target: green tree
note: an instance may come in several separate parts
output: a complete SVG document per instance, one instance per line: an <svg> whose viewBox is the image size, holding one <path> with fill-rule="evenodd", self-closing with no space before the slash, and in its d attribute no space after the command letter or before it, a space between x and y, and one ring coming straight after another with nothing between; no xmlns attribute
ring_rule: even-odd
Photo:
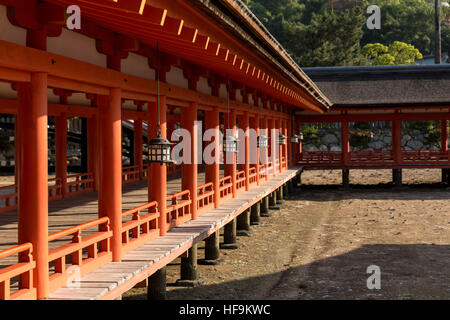
<svg viewBox="0 0 450 320"><path fill-rule="evenodd" d="M422 55L418 49L416 49L413 45L402 42L396 41L388 47L382 44L378 43L372 44L368 44L363 47L361 51L364 56L371 61L371 65L398 65L415 64L415 59L422 59Z"/></svg>

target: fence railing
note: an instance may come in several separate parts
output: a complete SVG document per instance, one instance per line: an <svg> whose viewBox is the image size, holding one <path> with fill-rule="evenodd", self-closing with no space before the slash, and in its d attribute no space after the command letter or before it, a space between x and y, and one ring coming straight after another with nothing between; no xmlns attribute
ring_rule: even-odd
<svg viewBox="0 0 450 320"><path fill-rule="evenodd" d="M127 221L122 221L122 252L126 253L159 236L158 219L160 215L158 211L158 205L156 201L154 201L130 210L128 210L122 213L122 219L130 219Z"/></svg>
<svg viewBox="0 0 450 320"><path fill-rule="evenodd" d="M36 290L33 286L33 271L37 264L33 261L32 252L32 243L25 243L2 251L0 251L0 259L10 258L11 256L18 255L18 262L9 266L0 269L0 300L22 300L29 299L31 300L36 299Z"/></svg>
<svg viewBox="0 0 450 320"><path fill-rule="evenodd" d="M122 183L125 184L126 184L138 181L140 180L140 175L139 166L127 166L122 168Z"/></svg>
<svg viewBox="0 0 450 320"><path fill-rule="evenodd" d="M210 209L214 207L214 190L213 183L208 183L197 187L197 207L198 213L202 214L201 213Z"/></svg>
<svg viewBox="0 0 450 320"><path fill-rule="evenodd" d="M236 173L236 190L241 190L239 189L245 188L245 182L246 180L245 171L240 171Z"/></svg>
<svg viewBox="0 0 450 320"><path fill-rule="evenodd" d="M233 196L232 191L232 180L230 175L219 180L219 185L220 199L223 200L230 198Z"/></svg>
<svg viewBox="0 0 450 320"><path fill-rule="evenodd" d="M94 178L92 173L83 173L81 174L69 175L67 178L67 196L73 196L85 193L94 191Z"/></svg>
<svg viewBox="0 0 450 320"><path fill-rule="evenodd" d="M48 191L49 197L49 201L57 200L62 198L63 197L62 192L62 182L60 178L53 178L48 180L49 182Z"/></svg>
<svg viewBox="0 0 450 320"><path fill-rule="evenodd" d="M49 244L54 241L69 242L57 247L49 250L49 263L53 265L53 272L50 276L50 291L51 291L68 284L69 277L71 277L72 273L77 273L81 276L113 260L110 248L110 238L113 236L109 226L109 217L104 217L48 235ZM96 230L89 235L83 236L83 231L96 227ZM70 271L66 267L67 261L70 261L73 267ZM71 240L66 238L71 236Z"/></svg>
<svg viewBox="0 0 450 320"><path fill-rule="evenodd" d="M191 203L190 190L185 190L171 195L168 195L166 199L168 203L166 208L167 222L167 231L191 219L192 215L190 208Z"/></svg>
<svg viewBox="0 0 450 320"><path fill-rule="evenodd" d="M17 207L17 199L16 185L8 185L10 186L6 186L0 187L0 213L15 210ZM13 192L8 192L10 190Z"/></svg>
<svg viewBox="0 0 450 320"><path fill-rule="evenodd" d="M251 169L250 167L249 174L249 184L251 185L256 184L258 179L257 175L257 171L256 167L252 167Z"/></svg>

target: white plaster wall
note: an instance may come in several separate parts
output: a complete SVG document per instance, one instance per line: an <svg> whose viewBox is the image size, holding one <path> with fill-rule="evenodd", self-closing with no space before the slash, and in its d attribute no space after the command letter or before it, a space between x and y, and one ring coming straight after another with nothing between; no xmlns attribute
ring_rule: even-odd
<svg viewBox="0 0 450 320"><path fill-rule="evenodd" d="M7 7L3 5L0 5L0 40L8 41L14 43L25 46L26 44L26 29L14 26L9 21L7 17Z"/></svg>
<svg viewBox="0 0 450 320"><path fill-rule="evenodd" d="M197 88L200 93L211 95L212 93L212 89L209 85L208 83L208 79L203 77L200 77Z"/></svg>
<svg viewBox="0 0 450 320"><path fill-rule="evenodd" d="M219 97L225 99L227 98L227 89L225 84L221 84L219 90Z"/></svg>
<svg viewBox="0 0 450 320"><path fill-rule="evenodd" d="M166 75L166 79L167 83L180 87L188 89L188 81L185 77L184 79L183 70L177 67L171 66L170 72L169 70Z"/></svg>
<svg viewBox="0 0 450 320"><path fill-rule="evenodd" d="M127 58L121 61L121 72L131 75L148 79L155 80L155 70L148 66L148 60L146 57L130 52Z"/></svg>
<svg viewBox="0 0 450 320"><path fill-rule="evenodd" d="M5 82L0 82L0 98L3 99L17 99L17 91L14 91L11 87L11 83Z"/></svg>
<svg viewBox="0 0 450 320"><path fill-rule="evenodd" d="M96 40L82 35L80 34L63 28L61 36L57 37L47 37L47 51L53 53L89 63L103 67L106 67L107 63L106 55L100 54L96 49Z"/></svg>
<svg viewBox="0 0 450 320"><path fill-rule="evenodd" d="M243 98L241 90L240 89L236 91L236 100L240 102L243 102Z"/></svg>
<svg viewBox="0 0 450 320"><path fill-rule="evenodd" d="M73 93L72 95L68 97L67 102L68 104L75 105L90 106L91 104L91 100L87 99L86 94L84 93Z"/></svg>

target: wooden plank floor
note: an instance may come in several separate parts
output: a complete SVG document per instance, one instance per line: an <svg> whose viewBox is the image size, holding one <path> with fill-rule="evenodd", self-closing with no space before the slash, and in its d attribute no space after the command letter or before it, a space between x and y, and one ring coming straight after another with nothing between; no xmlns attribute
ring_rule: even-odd
<svg viewBox="0 0 450 320"><path fill-rule="evenodd" d="M159 269L174 260L196 243L200 242L225 225L248 208L275 190L301 172L302 167L295 167L265 181L258 186L254 186L250 191L241 193L235 198L224 202L220 207L203 214L197 220L188 222L168 232L166 236L158 238L130 252L123 257L122 262L111 262L81 278L76 288L63 287L51 293L50 300L79 300L114 299L154 273Z"/></svg>

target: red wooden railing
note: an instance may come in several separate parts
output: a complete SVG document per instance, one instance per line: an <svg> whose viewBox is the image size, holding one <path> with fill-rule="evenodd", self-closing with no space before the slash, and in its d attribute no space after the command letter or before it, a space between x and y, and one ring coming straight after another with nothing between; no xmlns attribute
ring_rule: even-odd
<svg viewBox="0 0 450 320"><path fill-rule="evenodd" d="M233 196L232 191L232 183L231 176L227 176L219 180L219 187L220 199L223 200L230 198Z"/></svg>
<svg viewBox="0 0 450 320"><path fill-rule="evenodd" d="M449 153L443 152L436 150L403 150L401 153L401 161L395 161L393 150L362 150L360 151L353 151L349 152L349 163L354 164L392 164L396 163L423 164L432 164L449 162L450 158ZM342 164L343 162L342 152L338 151L309 151L307 152L302 152L298 157L298 162L302 164Z"/></svg>
<svg viewBox="0 0 450 320"><path fill-rule="evenodd" d="M213 183L208 183L197 187L197 209L199 214L208 210L214 207L214 192Z"/></svg>
<svg viewBox="0 0 450 320"><path fill-rule="evenodd" d="M53 178L48 180L50 184L48 187L49 199L49 201L57 200L62 198L62 186L61 179L59 178Z"/></svg>
<svg viewBox="0 0 450 320"><path fill-rule="evenodd" d="M172 195L168 195L166 199L168 203L166 208L167 216L167 231L191 219L192 215L190 208L191 200L190 193L189 189Z"/></svg>
<svg viewBox="0 0 450 320"><path fill-rule="evenodd" d="M113 260L110 248L110 239L113 233L110 230L108 216L98 219L48 235L49 246L52 241L61 241L68 242L64 238L70 236L72 237L69 242L53 249L49 250L49 263L53 262L54 267L53 274L50 275L50 291L54 290L68 284L66 283L71 275L66 268L66 259L70 257L72 265L79 269L79 275L81 276ZM91 234L83 237L82 232L91 228L96 228L97 230Z"/></svg>
<svg viewBox="0 0 450 320"><path fill-rule="evenodd" d="M94 191L94 178L92 173L83 173L81 174L69 175L67 178L67 196L73 196L85 193Z"/></svg>
<svg viewBox="0 0 450 320"><path fill-rule="evenodd" d="M6 186L0 187L0 199L0 213L9 211L14 210L17 208L17 197L16 186L14 185L8 185L10 186ZM8 193L4 193L8 191L5 190L12 190L12 192Z"/></svg>
<svg viewBox="0 0 450 320"><path fill-rule="evenodd" d="M251 169L250 167L249 174L249 184L252 185L257 183L257 171L256 167L252 167Z"/></svg>
<svg viewBox="0 0 450 320"><path fill-rule="evenodd" d="M138 181L140 180L140 175L139 166L127 166L122 168L122 183L125 184L126 184Z"/></svg>
<svg viewBox="0 0 450 320"><path fill-rule="evenodd" d="M236 190L240 190L241 188L245 188L245 182L246 180L245 171L240 171L236 173Z"/></svg>
<svg viewBox="0 0 450 320"><path fill-rule="evenodd" d="M32 252L32 243L26 243L1 251L0 252L0 259L10 258L11 256L16 255L21 257L20 262L14 264L1 269L0 270L0 300L24 300L29 299L31 300L36 299L36 290L33 286L33 271L36 266L35 261L33 261ZM17 285L12 289L13 282Z"/></svg>
<svg viewBox="0 0 450 320"><path fill-rule="evenodd" d="M160 215L158 211L158 203L155 201L124 212L123 211L122 218L131 218L130 220L122 222L122 253L126 253L159 236L158 219Z"/></svg>

